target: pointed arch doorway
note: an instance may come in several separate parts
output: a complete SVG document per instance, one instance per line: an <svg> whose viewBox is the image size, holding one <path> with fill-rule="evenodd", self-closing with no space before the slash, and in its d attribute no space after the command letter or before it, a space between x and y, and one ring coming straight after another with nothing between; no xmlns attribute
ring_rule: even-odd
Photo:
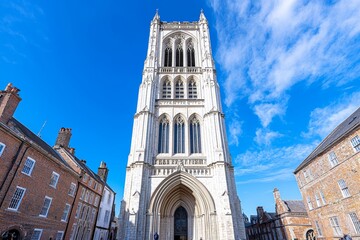
<svg viewBox="0 0 360 240"><path fill-rule="evenodd" d="M200 181L190 174L179 169L178 171L170 175L161 182L157 187L151 197L147 220L150 228L148 239L152 240L155 233L159 233L159 239L164 240L180 240L203 239L219 239L217 229L215 204L211 195L204 185Z"/></svg>
<svg viewBox="0 0 360 240"><path fill-rule="evenodd" d="M174 240L187 240L188 238L188 228L187 230L188 222L188 215L186 209L183 207L181 206L177 208L174 215Z"/></svg>

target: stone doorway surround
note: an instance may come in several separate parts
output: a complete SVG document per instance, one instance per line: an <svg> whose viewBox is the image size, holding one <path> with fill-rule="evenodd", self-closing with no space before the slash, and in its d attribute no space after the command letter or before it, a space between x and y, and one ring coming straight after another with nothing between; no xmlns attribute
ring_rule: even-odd
<svg viewBox="0 0 360 240"><path fill-rule="evenodd" d="M214 201L207 189L201 182L187 172L179 170L165 178L155 190L151 198L147 218L150 224L150 229L148 239L151 239L155 232L159 232L159 239L170 240L174 240L174 218L175 212L179 207L183 207L187 213L187 233L188 231L187 239L219 239L218 237L216 221L216 213Z"/></svg>

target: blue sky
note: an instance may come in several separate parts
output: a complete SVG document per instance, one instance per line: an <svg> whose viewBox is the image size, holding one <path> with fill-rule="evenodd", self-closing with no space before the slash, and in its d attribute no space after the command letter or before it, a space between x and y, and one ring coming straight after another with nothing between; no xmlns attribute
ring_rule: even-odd
<svg viewBox="0 0 360 240"><path fill-rule="evenodd" d="M46 124L41 133L42 138L52 146L61 127L73 128L71 145L80 159L85 159L90 167L96 170L101 160L107 162L110 169L108 182L117 193L117 209L123 194L124 176L130 145L133 118L136 108L137 95L147 48L150 22L157 8L163 21L195 21L199 19L200 8L204 10L210 26L212 45L221 89L231 154L235 168L237 188L245 214L254 214L257 205L264 206L267 211L274 211L273 190L276 186L284 199L301 199L292 171L332 129L360 106L360 2L356 0L320 1L280 0L264 0L260 1L242 0L165 1L155 0L117 1L113 0L93 1L38 1L17 0L0 2L0 84L3 89L9 81L22 90L20 94L23 100L16 111L15 117L36 133Z"/></svg>

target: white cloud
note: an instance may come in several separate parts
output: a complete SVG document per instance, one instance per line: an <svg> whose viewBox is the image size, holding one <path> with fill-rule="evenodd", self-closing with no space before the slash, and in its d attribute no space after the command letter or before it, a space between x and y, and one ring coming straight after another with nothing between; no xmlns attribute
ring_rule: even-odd
<svg viewBox="0 0 360 240"><path fill-rule="evenodd" d="M280 181L284 181L289 180L294 178L293 171L293 169L289 168L283 168L285 169L281 169L269 171L264 175L262 176L258 176L255 178L250 179L246 180L238 181L235 183L240 184L261 183L268 182Z"/></svg>
<svg viewBox="0 0 360 240"><path fill-rule="evenodd" d="M341 0L332 2L320 1L286 0L262 0L258 1L246 0L209 0L215 12L217 31L219 40L218 45L217 58L226 75L224 84L226 96L225 102L228 107L242 97L246 96L251 107L260 119L264 128L273 121L274 117L284 115L289 97L289 90L296 84L300 82L312 83L317 82L323 87L340 86L360 78L360 55L355 53L360 52L360 45L357 40L360 33L360 0ZM265 115L260 109L271 106L276 106L281 102L281 108L274 108Z"/></svg>
<svg viewBox="0 0 360 240"><path fill-rule="evenodd" d="M267 127L275 116L279 115L283 115L285 112L285 107L280 104L275 104L263 103L265 104L260 104L255 106L254 109L255 113L259 118L263 127Z"/></svg>
<svg viewBox="0 0 360 240"><path fill-rule="evenodd" d="M254 139L259 145L270 145L273 139L278 138L282 136L284 136L280 133L275 131L273 131L266 129L257 129L256 131L256 135Z"/></svg>
<svg viewBox="0 0 360 240"><path fill-rule="evenodd" d="M291 146L273 148L263 148L257 151L251 151L249 150L242 154L239 154L235 159L235 174L238 180L237 184L283 181L293 178L293 172L300 163L311 153L318 143L317 140L308 144L299 144Z"/></svg>
<svg viewBox="0 0 360 240"><path fill-rule="evenodd" d="M238 146L239 142L239 138L242 133L242 122L235 118L230 122L229 127L230 139L229 144L232 145Z"/></svg>
<svg viewBox="0 0 360 240"><path fill-rule="evenodd" d="M347 96L323 108L316 108L311 112L309 124L308 128L308 132L302 134L306 137L319 136L324 139L332 130L343 121L357 109L360 105L360 92L354 92L351 96Z"/></svg>

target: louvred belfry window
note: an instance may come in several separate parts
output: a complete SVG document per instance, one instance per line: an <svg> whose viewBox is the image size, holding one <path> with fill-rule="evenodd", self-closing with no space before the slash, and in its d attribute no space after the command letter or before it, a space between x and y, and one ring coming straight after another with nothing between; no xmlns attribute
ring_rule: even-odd
<svg viewBox="0 0 360 240"><path fill-rule="evenodd" d="M196 83L194 79L190 80L190 81L188 85L188 98L191 99L196 99L197 97L197 88Z"/></svg>
<svg viewBox="0 0 360 240"><path fill-rule="evenodd" d="M179 79L176 83L175 90L175 97L176 99L180 99L184 98L184 85L182 81L180 80Z"/></svg>
<svg viewBox="0 0 360 240"><path fill-rule="evenodd" d="M167 81L164 81L162 88L162 98L165 99L170 99L171 97L171 82L169 80L165 80Z"/></svg>

